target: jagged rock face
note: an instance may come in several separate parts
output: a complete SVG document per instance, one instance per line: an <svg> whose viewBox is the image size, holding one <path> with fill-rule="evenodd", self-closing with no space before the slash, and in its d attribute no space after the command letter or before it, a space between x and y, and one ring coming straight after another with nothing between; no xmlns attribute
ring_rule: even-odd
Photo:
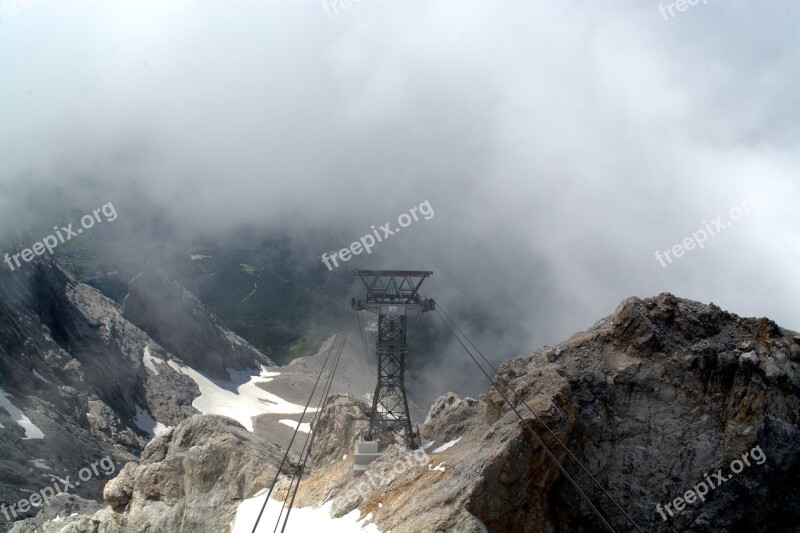
<svg viewBox="0 0 800 533"><path fill-rule="evenodd" d="M92 514L106 506L101 502L82 498L74 494L64 494L58 495L34 517L21 521L16 522L9 531L13 533L60 533L64 532L77 533L93 532L97 531L95 525L91 519ZM65 520L69 516L69 526Z"/></svg>
<svg viewBox="0 0 800 533"><path fill-rule="evenodd" d="M118 485L126 488L117 490L111 485L104 495L108 504L117 505L116 510L125 512L107 513L107 532L159 531L214 532L227 530L233 520L238 503L270 485L283 454L279 447L256 438L239 424L228 418L216 416L195 416L153 440L144 451L139 465L129 468ZM289 469L294 465L293 461L284 467Z"/></svg>
<svg viewBox="0 0 800 533"><path fill-rule="evenodd" d="M44 435L43 439L26 439L26 433L4 409L0 409L0 502L12 505L26 496L22 489L36 491L50 483L47 474L74 477L84 465L111 452L119 460L126 461L135 458L144 445L143 435L121 420L133 415L133 404L146 405L144 369L141 364L141 353L148 340L144 332L126 330L118 311L111 302L95 291L78 283L49 260L38 259L25 268L0 274L0 384L14 407L21 409ZM86 496L99 495L101 479L91 479L76 490ZM5 515L0 515L0 530L8 523ZM43 459L39 468L30 462L35 459Z"/></svg>
<svg viewBox="0 0 800 533"><path fill-rule="evenodd" d="M480 411L479 402L471 398L460 398L451 392L437 399L431 407L423 425L425 435L437 435L438 439L448 441L456 438L469 428Z"/></svg>
<svg viewBox="0 0 800 533"><path fill-rule="evenodd" d="M279 447L256 438L238 423L228 418L209 415L196 415L153 439L146 447L139 463L128 463L114 480L106 485L103 495L108 506L89 517L84 515L66 518L57 524L49 522L46 527L72 528L77 531L101 531L105 533L130 533L150 531L216 533L229 530L234 518L238 504L271 484L284 453ZM285 467L287 472L297 465L293 456ZM27 532L27 524L20 524L13 532Z"/></svg>
<svg viewBox="0 0 800 533"><path fill-rule="evenodd" d="M631 298L621 303L615 314L559 346L561 354L552 365L569 381L571 403L578 416L571 433L572 448L592 472L602 472L610 492L619 495L620 503L649 528L676 530L721 531L744 529L779 531L800 526L800 489L796 481L800 468L800 448L796 445L800 430L797 414L800 410L800 340L795 333L780 328L771 320L741 318L712 306L664 295L649 299ZM750 466L714 491L703 505L691 506L665 521L655 511L656 504L668 503L720 468L727 470L730 463L758 445L767 457L765 464ZM564 490L553 507L564 510L575 500ZM528 358L528 367L545 368L536 354ZM526 377L516 380L523 389L531 381Z"/></svg>
<svg viewBox="0 0 800 533"><path fill-rule="evenodd" d="M364 400L349 394L335 394L329 396L321 417L315 428L316 436L313 444L311 456L311 465L316 469L320 469L340 460L345 455L352 455L356 437L367 433L369 425L369 416L371 405Z"/></svg>
<svg viewBox="0 0 800 533"><path fill-rule="evenodd" d="M14 407L23 411L44 435L43 439L26 439L26 431L1 407L0 414L0 504L11 505L39 490L50 483L49 475L75 477L82 467L109 454L121 465L137 458L150 436L134 423L138 407L147 411L162 424L173 426L198 412L190 405L200 392L193 380L166 364L150 363L157 371L146 367L143 358L146 353L157 359L185 363L124 317L120 306L89 286L79 283L44 255L15 272L0 268L0 385ZM234 335L214 325L209 337L226 339L238 362L244 354L257 353ZM107 477L92 478L72 491L82 496L99 499ZM253 355L247 366L252 368L266 359ZM6 516L0 512L0 532L9 526ZM215 368L217 375L230 365L226 363ZM202 360L202 353L192 353L194 360ZM200 324L207 324L198 309ZM25 513L29 516L38 510L33 509Z"/></svg>
<svg viewBox="0 0 800 533"><path fill-rule="evenodd" d="M272 367L273 362L253 348L237 335L222 327L215 316L207 311L194 295L154 266L148 264L129 284L130 291L123 304L125 318L145 331L165 348L196 369L217 377L228 378L226 368L244 369L253 368L255 362Z"/></svg>
<svg viewBox="0 0 800 533"><path fill-rule="evenodd" d="M742 319L717 308L663 294L655 298L625 300L612 315L560 345L503 363L494 382L515 404L528 423L617 530L631 530L625 519L568 457L555 439L561 439L644 531L796 531L800 524L800 449L797 445L800 429L800 337L766 319ZM370 469L377 481L358 490L346 461L328 465L301 489L301 501L307 506L332 493L325 488L338 487L333 509L340 515L358 507L371 513L382 531L510 531L533 532L601 531L605 529L494 388L477 401L445 395L434 405L421 433L436 443L428 448L428 464L403 475L385 475L387 464L402 458L386 455ZM731 476L730 464L758 446L766 459L758 465L751 454L750 465L705 496L705 502L693 502L664 520L655 508L671 502L721 468L725 477ZM461 440L446 450L435 452L436 447L459 436ZM517 399L502 381L507 381L522 397ZM539 419L553 430L547 433Z"/></svg>
<svg viewBox="0 0 800 533"><path fill-rule="evenodd" d="M663 294L655 298L625 300L613 314L559 345L513 359L500 366L494 388L477 400L447 394L435 402L422 428L423 439L434 442L414 454L394 445L359 478L352 477L352 445L355 435L366 428L368 404L359 398L343 395L332 398L316 428L312 475L302 483L296 506L308 506L331 500L337 517L358 508L384 531L541 532L601 531L605 529L538 443L537 435L619 532L633 529L556 442L558 438L581 461L644 531L796 531L800 526L800 449L797 444L800 430L800 336L764 319L745 319L706 305ZM114 507L72 519L71 528L93 531L226 531L238 502L270 483L281 454L276 448L257 440L234 422L217 417L195 417L149 443L139 464L130 464L105 488L106 501ZM697 501L664 520L656 511L721 469L724 477L731 476L729 464L758 447L765 461L751 455L752 463ZM530 427L520 421L499 393L509 397Z"/></svg>

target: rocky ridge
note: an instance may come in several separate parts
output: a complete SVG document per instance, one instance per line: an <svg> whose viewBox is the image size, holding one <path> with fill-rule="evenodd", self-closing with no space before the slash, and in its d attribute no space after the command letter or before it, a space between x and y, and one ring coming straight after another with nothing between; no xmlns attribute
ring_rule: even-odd
<svg viewBox="0 0 800 533"><path fill-rule="evenodd" d="M522 396L514 402L524 417L618 531L632 529L555 442L561 439L644 531L797 531L800 526L800 450L798 443L800 399L800 337L769 320L737 317L716 307L663 294L653 298L624 300L613 314L558 345L504 362L494 383L511 398L503 379ZM385 531L530 532L604 531L601 524L493 387L477 400L445 394L432 407L422 429L426 450L411 452L393 445L361 478L352 479L352 438L365 428L369 406L363 398L345 394L332 397L318 426L311 475L302 483L296 506L315 506L331 500L336 517L357 509ZM238 502L269 482L269 475L243 482L239 463L224 467L209 457L241 458L274 473L276 456L260 442L239 438L235 424L195 416L148 445L141 462L129 464L106 489L107 508L70 519L75 531L118 531L121 523L135 531L157 530L161 513L168 513L171 531L188 531L216 512L225 518L212 523L221 530ZM730 478L700 501L663 520L655 507L673 501L710 473L722 469ZM729 464L757 446L766 459L730 476ZM199 434L193 427L213 426L213 437L204 441L176 439L179 433ZM198 491L189 491L188 479L200 478ZM189 460L194 445L204 446L195 459ZM237 456L232 451L238 438L242 450ZM543 430L542 420L554 433Z"/></svg>
<svg viewBox="0 0 800 533"><path fill-rule="evenodd" d="M800 526L800 448L797 444L800 431L800 336L766 319L741 318L716 307L663 294L654 298L624 300L613 314L561 344L508 360L498 372L645 531L797 531ZM407 463L406 450L392 449L370 467L375 483L351 478L349 460L326 465L301 489L301 505L315 505L332 497L337 517L359 507L384 531L406 532L427 531L604 531L603 527L493 387L477 401L449 394L436 401L422 429L423 437L436 442L426 447L427 461L398 474L395 466ZM748 467L711 492L702 505L690 505L664 520L656 509L682 495L711 472L730 471L729 464L758 445L767 460ZM598 490L519 401L515 405L617 530L630 530L630 524ZM495 377L495 384L510 398L514 395ZM437 445L452 444L437 454Z"/></svg>
<svg viewBox="0 0 800 533"><path fill-rule="evenodd" d="M228 377L227 368L241 369L252 368L258 364L273 366L273 362L248 344L244 339L222 326L216 316L209 312L195 296L156 267L148 263L139 275L132 279L129 285L129 292L123 303L123 316L149 334L166 350L179 355L186 364L211 376L224 379Z"/></svg>
<svg viewBox="0 0 800 533"><path fill-rule="evenodd" d="M115 478L105 486L103 493L107 506L93 513L91 508L72 514L64 510L60 520L38 518L19 522L10 530L14 533L47 533L61 531L119 533L151 531L213 533L229 530L235 516L236 508L242 499L251 497L271 483L283 454L278 446L263 441L229 418L211 415L196 415L156 437L147 445L139 461L127 463ZM286 466L286 471L295 466L293 456ZM53 508L63 510L63 502L55 502Z"/></svg>
<svg viewBox="0 0 800 533"><path fill-rule="evenodd" d="M191 402L201 393L193 380L166 363L185 365L206 351L225 355L225 362L212 359L201 366L219 376L230 366L237 369L256 368L260 364L272 365L271 361L234 334L222 328L189 292L181 292L183 298L167 320L176 319L194 335L192 343L181 344L145 319L156 311L148 307L157 301L147 295L164 292L164 275L150 267L132 284L130 303L125 309L92 288L77 281L46 255L13 272L0 269L0 382L7 401L30 419L31 424L40 430L44 438L31 438L6 409L0 408L0 501L10 507L45 486L55 477L76 476L81 467L109 454L119 466L137 459L155 430L154 420L171 427L198 413ZM99 498L105 478L97 475L74 489L77 496ZM0 513L0 532L7 528L10 520ZM160 343L174 340L172 352ZM23 514L29 516L37 511L34 507ZM169 330L170 321L161 324Z"/></svg>

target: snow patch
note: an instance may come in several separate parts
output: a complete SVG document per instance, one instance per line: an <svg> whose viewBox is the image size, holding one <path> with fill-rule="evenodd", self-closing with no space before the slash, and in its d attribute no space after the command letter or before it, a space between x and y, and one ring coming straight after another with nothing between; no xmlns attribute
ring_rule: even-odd
<svg viewBox="0 0 800 533"><path fill-rule="evenodd" d="M45 460L43 459L35 459L30 461L34 466L40 469L51 470L53 470L44 462Z"/></svg>
<svg viewBox="0 0 800 533"><path fill-rule="evenodd" d="M458 443L461 439L461 436L456 439L448 442L437 448L433 450L433 453L440 453L448 449Z"/></svg>
<svg viewBox="0 0 800 533"><path fill-rule="evenodd" d="M143 362L146 368L151 371L155 375L159 375L159 372L156 367L154 363L162 364L166 362L159 358L152 356L149 350L148 345L144 349L143 358Z"/></svg>
<svg viewBox="0 0 800 533"><path fill-rule="evenodd" d="M44 476L49 478L50 482L58 481L58 482L62 483L66 487L68 487L70 483L68 481L69 476L67 476L67 479L63 479L55 475L51 474L41 474Z"/></svg>
<svg viewBox="0 0 800 533"><path fill-rule="evenodd" d="M25 436L22 440L37 439L43 439L45 436L41 430L31 422L31 420L19 409L12 404L8 398L10 394L5 392L1 387L0 390L0 407L6 410L14 421L25 430Z"/></svg>
<svg viewBox="0 0 800 533"><path fill-rule="evenodd" d="M306 433L311 433L311 423L297 423L299 422L294 420L288 419L282 419L278 421L281 423L288 426L293 429L297 429L301 432Z"/></svg>
<svg viewBox="0 0 800 533"><path fill-rule="evenodd" d="M191 259L194 261L201 260L206 258L210 258L213 256L195 254L191 254Z"/></svg>
<svg viewBox="0 0 800 533"><path fill-rule="evenodd" d="M50 381L45 378L39 373L38 374L37 370L33 369L32 372L35 377L44 382L49 384L53 384Z"/></svg>
<svg viewBox="0 0 800 533"><path fill-rule="evenodd" d="M445 471L445 467L444 466L445 462L440 462L437 466L433 467L432 468L432 464L428 466L429 471Z"/></svg>
<svg viewBox="0 0 800 533"><path fill-rule="evenodd" d="M228 417L237 421L252 433L254 417L264 414L300 414L305 410L304 406L291 403L259 387L259 383L267 383L280 372L269 372L263 365L259 374L254 375L250 372L227 369L232 379L228 381L213 380L190 367L181 366L173 361L166 362L175 370L188 376L196 382L202 394L193 400L192 405L204 414L214 414ZM316 412L317 408L308 408L307 412L312 413Z"/></svg>
<svg viewBox="0 0 800 533"><path fill-rule="evenodd" d="M376 524L368 523L372 517L371 513L360 520L360 511L356 509L339 518L331 518L331 510L333 502L329 501L318 508L305 508L293 507L285 531L289 533L306 533L310 531L323 531L327 533L353 533L358 532L381 533ZM250 533L266 498L265 493L243 501L238 507L231 533ZM282 501L269 499L258 526L256 533L272 532L282 507Z"/></svg>
<svg viewBox="0 0 800 533"><path fill-rule="evenodd" d="M142 409L137 405L135 405L136 413L134 420L135 425L140 429L146 432L152 436L155 436L169 429L168 427L155 420L146 409Z"/></svg>

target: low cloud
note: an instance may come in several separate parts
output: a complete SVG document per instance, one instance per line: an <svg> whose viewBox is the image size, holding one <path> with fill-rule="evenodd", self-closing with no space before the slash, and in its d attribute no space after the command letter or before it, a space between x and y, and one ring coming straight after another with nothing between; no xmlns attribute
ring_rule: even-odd
<svg viewBox="0 0 800 533"><path fill-rule="evenodd" d="M621 298L667 292L716 304L742 315L769 316L785 326L800 329L798 317L797 157L797 10L788 3L712 3L665 22L655 4L603 4L536 2L364 2L329 18L317 3L57 3L41 0L2 23L2 69L8 76L0 207L4 230L50 227L63 221L47 219L54 205L83 209L111 200L120 212L119 231L144 231L131 221L154 221L178 235L222 235L244 226L291 237L299 265L319 264L322 252L339 249L426 199L436 210L435 219L411 226L373 250L374 267L434 270L424 292L447 306L496 362L561 340L612 311ZM664 270L654 255L754 193L768 206ZM477 387L472 370L460 374L446 357L441 386Z"/></svg>

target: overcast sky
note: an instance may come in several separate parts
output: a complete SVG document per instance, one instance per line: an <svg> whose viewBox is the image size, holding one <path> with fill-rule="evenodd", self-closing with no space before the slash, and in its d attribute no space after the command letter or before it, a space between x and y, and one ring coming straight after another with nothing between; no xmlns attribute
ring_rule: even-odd
<svg viewBox="0 0 800 533"><path fill-rule="evenodd" d="M106 1L93 3L35 1L26 6L0 0L0 69L3 75L0 156L4 229L22 221L21 185L46 192L69 183L76 198L94 209L90 195L117 203L124 219L126 191L139 190L149 206L188 230L223 231L243 223L289 232L312 255L339 248L427 200L436 216L416 222L373 249L375 267L432 269L435 273L425 288L447 309L486 309L485 341L488 345L535 348L560 341L611 312L623 298L670 292L748 316L768 316L784 326L800 331L800 240L798 158L798 3L704 1L663 16L657 2L511 2L362 1L327 11L321 1L268 2ZM731 209L754 196L763 201L717 235L662 268L654 252L668 250L719 217L726 223ZM101 178L88 193L73 179Z"/></svg>

